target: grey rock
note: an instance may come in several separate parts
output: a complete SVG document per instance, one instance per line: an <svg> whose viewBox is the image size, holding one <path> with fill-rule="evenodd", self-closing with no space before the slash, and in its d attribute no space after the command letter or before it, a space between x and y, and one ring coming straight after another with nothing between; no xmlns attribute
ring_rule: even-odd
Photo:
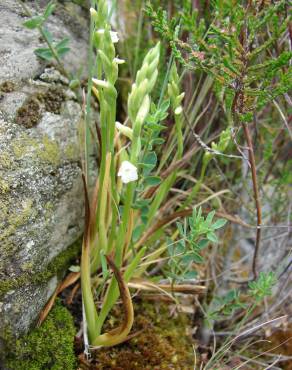
<svg viewBox="0 0 292 370"><path fill-rule="evenodd" d="M0 72L0 352L7 331L16 336L28 331L57 285L57 276L51 276L49 280L36 283L38 274L44 274L50 262L79 238L83 229L83 188L80 173L80 152L78 131L81 123L81 108L73 93L67 88L68 80L54 67L49 68L35 56L34 49L43 46L37 30L26 30L22 25L26 18L20 5L14 0L2 0L0 4L0 57L1 61ZM83 9L74 4L69 4L69 10L62 5L58 5L56 14L51 16L47 26L57 40L69 36L71 50L65 59L65 66L71 72L76 71L85 64L87 49L87 20ZM37 2L27 2L33 12Z"/></svg>

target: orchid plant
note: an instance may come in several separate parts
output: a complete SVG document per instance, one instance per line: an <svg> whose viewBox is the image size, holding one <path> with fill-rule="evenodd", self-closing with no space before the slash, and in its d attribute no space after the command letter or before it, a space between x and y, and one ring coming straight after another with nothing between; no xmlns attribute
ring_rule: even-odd
<svg viewBox="0 0 292 370"><path fill-rule="evenodd" d="M91 31L92 45L96 51L96 60L93 66L94 76L89 82L89 94L93 93L98 100L100 108L100 117L101 155L99 172L93 197L90 201L87 191L88 173L84 175L84 181L86 192L86 224L82 251L81 272L81 282L85 319L87 323L89 340L93 346L109 346L117 344L125 340L131 328L133 321L133 309L130 294L126 283L133 274L145 251L144 247L134 254L128 251L131 242L134 223L133 204L138 181L139 163L142 148L141 139L141 132L150 108L151 99L150 94L156 82L158 72L157 67L159 60L160 45L158 44L148 52L132 86L131 92L128 99L128 110L131 126L126 126L116 122L116 111L117 91L115 86L118 76L118 65L125 62L116 57L115 44L118 40L118 34L112 31L108 20L108 8L105 0L98 3L98 12L93 6L90 10L91 16ZM107 264L113 269L114 277L108 287L103 299L102 308L98 314L96 307L96 292L92 286L91 277L102 268L103 272L107 271ZM120 293L125 311L125 319L121 326L108 333L101 334L103 324L111 308L118 298ZM129 145L127 149L123 146L123 136L130 139ZM121 271L122 266L125 271L122 277Z"/></svg>
<svg viewBox="0 0 292 370"><path fill-rule="evenodd" d="M85 159L84 163L85 213L86 219L81 262L81 280L84 320L86 324L89 342L93 346L113 346L126 340L133 324L134 313L129 289L127 284L131 278L140 276L158 258L167 251L167 244L161 238L164 222L159 226L158 215L173 185L183 174L177 165L182 159L184 152L184 140L183 129L184 123L182 102L185 95L180 91L179 78L175 63L169 66L165 86L169 88L162 91L158 104L152 102L151 94L157 81L160 50L159 43L147 53L132 85L127 101L128 117L124 124L116 121L117 91L115 85L118 78L119 65L126 62L116 56L115 44L119 41L117 33L112 31L108 20L109 14L106 0L99 0L97 10L94 0L90 10L91 18L89 70L89 76L85 122ZM91 93L95 96L99 103L100 115L96 138L100 149L100 165L93 192L88 192L89 178L88 164L91 141ZM175 170L163 173L160 177L161 169L157 168L158 161L155 149L161 150L164 140L160 133L166 128L162 123L168 115L170 107L174 117L174 140L170 143L173 151L177 146L176 154L172 156L172 151L167 150L161 158L160 165L170 164ZM109 332L102 333L103 324L120 295L125 314L122 324ZM146 248L152 237L162 244L145 256ZM97 300L103 301L98 313ZM113 278L109 276L108 265L113 272ZM173 239L177 236L175 231Z"/></svg>

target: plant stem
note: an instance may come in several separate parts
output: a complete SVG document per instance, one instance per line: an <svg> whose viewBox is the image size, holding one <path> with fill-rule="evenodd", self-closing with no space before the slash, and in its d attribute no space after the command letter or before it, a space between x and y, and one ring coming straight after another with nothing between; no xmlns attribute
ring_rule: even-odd
<svg viewBox="0 0 292 370"><path fill-rule="evenodd" d="M43 26L39 26L37 27L41 35L44 39L54 57L57 62L58 65L61 70L62 74L69 79L70 79L70 76L66 70L57 53L51 42L48 39L42 27Z"/></svg>
<svg viewBox="0 0 292 370"><path fill-rule="evenodd" d="M60 69L64 76L70 79L70 77L64 66L59 57L55 49L51 43L48 39L42 27L43 26L38 26L37 28L41 35L44 39L51 52L58 64ZM32 17L33 15L29 9L23 2L22 0L18 0L18 1L22 7L27 16Z"/></svg>
<svg viewBox="0 0 292 370"><path fill-rule="evenodd" d="M255 158L251 136L248 124L242 122L242 126L244 131L245 138L248 146L249 156L249 160L251 167L252 178L253 186L254 198L256 207L257 215L257 227L256 238L255 249L253 259L252 269L253 269L254 280L256 280L258 276L257 266L257 262L260 245L261 235L262 212L261 209L260 197L258 187Z"/></svg>
<svg viewBox="0 0 292 370"><path fill-rule="evenodd" d="M242 64L242 68L240 76L238 77L238 81L240 88L235 91L235 93L232 105L232 112L235 122L240 123L243 129L246 142L247 142L249 154L249 159L252 175L253 189L257 215L257 227L255 247L252 265L253 276L255 281L258 275L257 268L257 262L260 245L262 216L256 169L254 150L248 123L244 122L241 117L245 112L245 87L244 80L247 74L248 63L249 63L248 57L250 50L250 46L247 37L248 33L247 23L246 19L241 29L240 42L242 46L241 58ZM246 7L246 17L250 9L250 2Z"/></svg>
<svg viewBox="0 0 292 370"><path fill-rule="evenodd" d="M88 196L85 176L82 175L85 197L85 230L83 240L82 250L81 265L81 278L82 298L84 305L86 317L88 324L88 333L91 342L93 340L96 334L97 326L97 321L98 317L95 305L94 299L91 288L91 280L90 257L90 209Z"/></svg>

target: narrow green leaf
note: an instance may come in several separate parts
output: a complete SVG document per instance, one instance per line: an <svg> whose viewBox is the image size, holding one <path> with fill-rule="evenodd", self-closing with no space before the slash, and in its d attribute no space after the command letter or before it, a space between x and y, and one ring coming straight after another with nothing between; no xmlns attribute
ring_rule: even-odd
<svg viewBox="0 0 292 370"><path fill-rule="evenodd" d="M156 186L160 184L161 182L161 178L158 176L149 176L145 178L144 181L145 186Z"/></svg>
<svg viewBox="0 0 292 370"><path fill-rule="evenodd" d="M148 152L143 159L143 163L141 165L144 169L143 173L145 174L143 175L148 175L155 167L157 163L157 156L155 152Z"/></svg>
<svg viewBox="0 0 292 370"><path fill-rule="evenodd" d="M56 6L52 0L51 2L49 2L45 10L44 14L44 18L47 19L53 12Z"/></svg>
<svg viewBox="0 0 292 370"><path fill-rule="evenodd" d="M70 48L66 47L62 47L64 48L59 48L56 50L59 57L61 57L70 51Z"/></svg>
<svg viewBox="0 0 292 370"><path fill-rule="evenodd" d="M227 220L223 219L218 219L212 226L213 229L215 230L220 228L224 226L227 222Z"/></svg>
<svg viewBox="0 0 292 370"><path fill-rule="evenodd" d="M45 20L43 16L36 16L24 22L23 25L24 26L29 29L34 29L40 26L41 26L44 21Z"/></svg>
<svg viewBox="0 0 292 370"><path fill-rule="evenodd" d="M203 239L199 241L197 245L200 250L201 250L208 246L209 242L209 240L207 239Z"/></svg>
<svg viewBox="0 0 292 370"><path fill-rule="evenodd" d="M210 225L212 221L215 214L215 211L213 211L209 213L206 218L207 223Z"/></svg>
<svg viewBox="0 0 292 370"><path fill-rule="evenodd" d="M161 103L160 110L165 112L166 111L169 109L170 103L170 99L165 100L162 104Z"/></svg>
<svg viewBox="0 0 292 370"><path fill-rule="evenodd" d="M189 271L187 272L183 275L183 278L186 280L196 279L198 274L197 273L196 271Z"/></svg>
<svg viewBox="0 0 292 370"><path fill-rule="evenodd" d="M100 253L101 266L102 268L103 278L106 279L106 276L107 278L109 272L108 271L107 263L103 250L101 250Z"/></svg>
<svg viewBox="0 0 292 370"><path fill-rule="evenodd" d="M63 48L68 47L68 44L70 40L69 38L65 38L63 39L57 43L56 43L55 47L58 51L59 48Z"/></svg>
<svg viewBox="0 0 292 370"><path fill-rule="evenodd" d="M49 60L53 59L53 55L51 51L49 50L51 49L45 48L37 48L39 49L35 49L34 52L37 56L41 58L49 61Z"/></svg>
<svg viewBox="0 0 292 370"><path fill-rule="evenodd" d="M53 41L53 36L49 30L45 27L43 27L43 32L49 43L52 43Z"/></svg>
<svg viewBox="0 0 292 370"><path fill-rule="evenodd" d="M217 243L218 241L216 234L212 233L214 232L209 232L207 235L208 240L210 240L212 242Z"/></svg>
<svg viewBox="0 0 292 370"><path fill-rule="evenodd" d="M144 225L138 225L134 230L132 236L132 238L133 242L137 242L142 234L144 227Z"/></svg>
<svg viewBox="0 0 292 370"><path fill-rule="evenodd" d="M152 140L151 140L150 144L153 145L160 145L164 143L165 141L165 139L161 138L156 138Z"/></svg>

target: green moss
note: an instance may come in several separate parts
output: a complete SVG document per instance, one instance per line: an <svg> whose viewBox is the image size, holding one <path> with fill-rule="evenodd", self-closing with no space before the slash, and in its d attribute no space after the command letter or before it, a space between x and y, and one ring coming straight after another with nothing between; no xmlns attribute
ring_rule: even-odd
<svg viewBox="0 0 292 370"><path fill-rule="evenodd" d="M25 271L21 276L11 279L4 280L0 281L0 298L6 293L10 290L16 289L29 283L30 285L39 284L43 283L47 281L52 277L61 272L63 273L65 269L69 266L71 262L77 255L80 250L81 240L78 240L66 250L54 258L48 265L45 271L42 271L38 273L32 274L31 271Z"/></svg>
<svg viewBox="0 0 292 370"><path fill-rule="evenodd" d="M76 363L74 351L74 337L76 332L72 317L68 310L57 301L57 302L46 320L40 328L35 329L27 335L17 340L13 349L13 353L9 354L6 363L6 368L13 370L40 370L44 369L61 370L71 370L76 369Z"/></svg>

